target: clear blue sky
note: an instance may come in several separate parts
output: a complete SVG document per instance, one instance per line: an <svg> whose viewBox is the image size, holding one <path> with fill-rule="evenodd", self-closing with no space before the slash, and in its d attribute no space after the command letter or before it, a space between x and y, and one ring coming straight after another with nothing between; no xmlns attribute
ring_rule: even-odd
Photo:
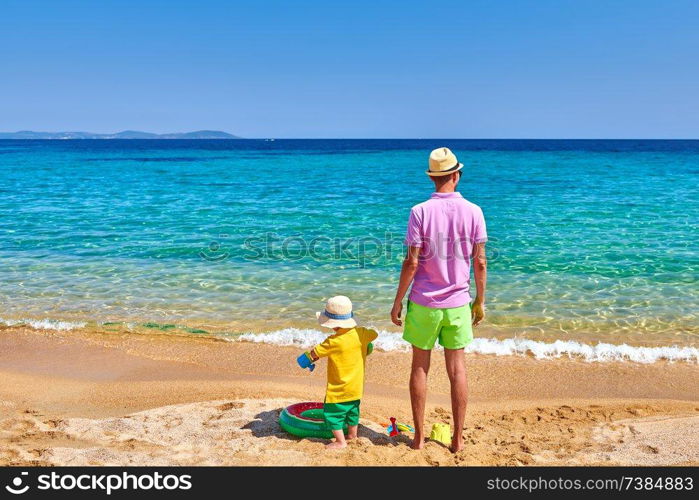
<svg viewBox="0 0 699 500"><path fill-rule="evenodd" d="M332 1L108 1L56 1L4 0L0 5L0 131L30 130L81 130L106 133L129 128L157 132L219 129L247 137L322 137L699 138L699 1L588 0Z"/></svg>

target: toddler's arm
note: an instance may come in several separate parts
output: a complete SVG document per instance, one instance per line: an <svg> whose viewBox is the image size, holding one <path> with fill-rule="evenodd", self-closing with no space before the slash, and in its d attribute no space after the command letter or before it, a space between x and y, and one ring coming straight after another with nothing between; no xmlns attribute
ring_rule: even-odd
<svg viewBox="0 0 699 500"><path fill-rule="evenodd" d="M367 355L372 354L374 346L373 342L378 336L378 332L375 330L367 328L362 328L358 331L360 331L360 335L363 341L363 342L367 342Z"/></svg>
<svg viewBox="0 0 699 500"><path fill-rule="evenodd" d="M320 357L328 355L331 349L329 341L327 339L322 343L317 345L309 351L303 353L297 358L297 362L301 368L308 368L312 372L315 368L315 363Z"/></svg>

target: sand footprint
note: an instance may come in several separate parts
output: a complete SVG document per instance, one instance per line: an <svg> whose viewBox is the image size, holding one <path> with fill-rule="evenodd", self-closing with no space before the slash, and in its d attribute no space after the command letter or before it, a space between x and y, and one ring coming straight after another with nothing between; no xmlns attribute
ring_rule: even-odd
<svg viewBox="0 0 699 500"><path fill-rule="evenodd" d="M13 434L24 434L37 429L37 427L34 421L27 419L23 419L11 418L0 422L0 430L9 432Z"/></svg>

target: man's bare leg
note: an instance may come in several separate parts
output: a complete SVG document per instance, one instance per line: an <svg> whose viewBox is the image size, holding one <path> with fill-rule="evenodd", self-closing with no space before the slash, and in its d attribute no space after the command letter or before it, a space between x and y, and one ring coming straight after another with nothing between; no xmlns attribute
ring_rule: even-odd
<svg viewBox="0 0 699 500"><path fill-rule="evenodd" d="M467 403L467 394L468 390L466 369L463 349L454 350L452 349L445 349L445 358L447 371L451 387L451 399L454 428L454 432L452 438L451 451L455 453L459 451L463 448L463 432Z"/></svg>
<svg viewBox="0 0 699 500"><path fill-rule="evenodd" d="M413 346L413 352L411 373L410 380L410 390L411 402L415 432L412 448L417 450L423 448L424 444L424 416L426 400L427 378L430 366L430 361L431 351L417 348Z"/></svg>

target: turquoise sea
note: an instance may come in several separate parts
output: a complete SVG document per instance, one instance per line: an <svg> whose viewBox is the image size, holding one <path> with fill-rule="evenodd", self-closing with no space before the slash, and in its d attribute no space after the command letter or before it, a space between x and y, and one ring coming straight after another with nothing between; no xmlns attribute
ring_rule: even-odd
<svg viewBox="0 0 699 500"><path fill-rule="evenodd" d="M391 331L388 316L400 268L402 242L410 207L430 196L431 184L424 172L430 149L448 145L466 166L459 191L483 209L489 230L488 319L478 336L486 338L657 346L696 347L699 333L699 141L369 140L219 140L215 141L131 140L4 141L0 141L0 313L1 322L56 325L112 323L174 325L235 336L248 331L273 333L285 328L314 329L314 313L329 295L350 295L363 322Z"/></svg>

